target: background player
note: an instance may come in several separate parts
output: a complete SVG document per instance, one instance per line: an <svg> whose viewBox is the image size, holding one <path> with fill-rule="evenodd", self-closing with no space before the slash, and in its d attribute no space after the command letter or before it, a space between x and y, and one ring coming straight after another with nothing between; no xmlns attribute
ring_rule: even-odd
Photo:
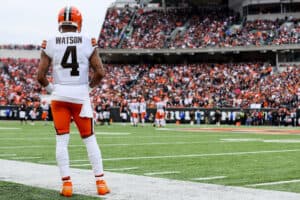
<svg viewBox="0 0 300 200"><path fill-rule="evenodd" d="M129 107L131 115L131 120L132 120L131 122L134 127L138 126L138 118L139 108L139 104L135 98L131 101L133 102L130 102Z"/></svg>
<svg viewBox="0 0 300 200"><path fill-rule="evenodd" d="M156 112L155 119L155 123L157 127L164 127L166 125L165 118L165 114L166 102L160 98L158 98L156 104L157 111Z"/></svg>
<svg viewBox="0 0 300 200"><path fill-rule="evenodd" d="M143 127L145 123L146 111L146 107L147 109L146 104L146 103L144 99L145 98L141 98L139 104L139 109L140 119Z"/></svg>

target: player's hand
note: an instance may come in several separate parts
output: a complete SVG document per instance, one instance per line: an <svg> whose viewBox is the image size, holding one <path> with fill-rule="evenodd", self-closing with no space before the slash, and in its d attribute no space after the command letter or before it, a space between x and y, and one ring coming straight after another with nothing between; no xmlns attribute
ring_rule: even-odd
<svg viewBox="0 0 300 200"><path fill-rule="evenodd" d="M88 90L88 92L91 93L92 92L94 88L91 88L89 85Z"/></svg>
<svg viewBox="0 0 300 200"><path fill-rule="evenodd" d="M45 88L48 93L51 94L53 92L54 88L53 84L51 83L49 83Z"/></svg>

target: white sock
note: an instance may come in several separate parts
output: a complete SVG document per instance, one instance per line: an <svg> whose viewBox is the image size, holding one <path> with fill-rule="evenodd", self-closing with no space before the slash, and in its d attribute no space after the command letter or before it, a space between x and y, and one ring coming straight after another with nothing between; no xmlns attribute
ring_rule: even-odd
<svg viewBox="0 0 300 200"><path fill-rule="evenodd" d="M138 118L134 118L134 124L137 125L138 123Z"/></svg>
<svg viewBox="0 0 300 200"><path fill-rule="evenodd" d="M159 122L159 119L155 119L155 123L158 128L160 124Z"/></svg>
<svg viewBox="0 0 300 200"><path fill-rule="evenodd" d="M56 135L56 159L60 172L60 174L62 178L70 176L69 161L68 145L69 141L69 134L65 134L63 135Z"/></svg>
<svg viewBox="0 0 300 200"><path fill-rule="evenodd" d="M98 176L103 174L103 166L101 152L98 146L97 141L95 135L93 135L89 137L84 139L83 140L86 146L87 151L90 162L92 166L93 170L95 176Z"/></svg>

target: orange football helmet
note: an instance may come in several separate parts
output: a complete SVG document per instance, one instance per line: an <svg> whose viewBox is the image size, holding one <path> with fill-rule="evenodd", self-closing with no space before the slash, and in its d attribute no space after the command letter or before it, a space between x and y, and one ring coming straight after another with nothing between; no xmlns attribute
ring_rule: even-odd
<svg viewBox="0 0 300 200"><path fill-rule="evenodd" d="M59 29L61 32L61 26L67 25L70 26L74 26L76 27L78 32L82 31L81 30L82 22L82 16L80 12L76 7L72 6L67 6L63 8L59 11L58 17Z"/></svg>

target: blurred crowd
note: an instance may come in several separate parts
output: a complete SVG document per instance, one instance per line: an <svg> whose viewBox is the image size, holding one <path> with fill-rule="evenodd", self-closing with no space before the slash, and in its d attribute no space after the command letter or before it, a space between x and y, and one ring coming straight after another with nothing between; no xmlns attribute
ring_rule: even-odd
<svg viewBox="0 0 300 200"><path fill-rule="evenodd" d="M0 49L18 50L40 50L40 45L26 44L22 45L24 44L21 45L17 44L6 44L4 45L0 45Z"/></svg>
<svg viewBox="0 0 300 200"><path fill-rule="evenodd" d="M40 96L41 89L40 85L37 83L36 79L37 67L39 60L37 59L21 59L1 58L0 60L3 66L0 69L0 105L21 105L25 100L29 104L34 104L38 105L40 103L40 99L39 94Z"/></svg>
<svg viewBox="0 0 300 200"><path fill-rule="evenodd" d="M144 11L143 9L121 8L113 8L108 11L99 38L99 44L100 48L116 48L139 49L144 48L148 49L165 48L194 48L217 47L253 46L268 45L295 44L300 44L300 20L291 18L271 20L263 20L247 21L247 19L243 19L238 15L229 10L224 9L203 11L199 12L185 9L176 9L164 11L160 10L156 10Z"/></svg>
<svg viewBox="0 0 300 200"><path fill-rule="evenodd" d="M107 73L102 85L94 91L94 102L105 101L109 101L112 106L116 106L124 99L129 101L140 96L144 97L149 107L153 106L157 98L164 99L169 107L201 107L206 108L221 107L249 108L253 104L262 106L261 108L299 107L300 99L300 78L298 74L300 70L299 66L290 66L281 72L275 72L272 66L261 63L241 63L237 64L179 64L167 65L163 64L147 65L105 65Z"/></svg>
<svg viewBox="0 0 300 200"><path fill-rule="evenodd" d="M99 87L94 89L91 94L94 105L103 104L108 104L111 106L120 106L121 102L143 97L149 107L154 107L157 98L165 100L168 107L194 107L211 108L215 107L224 108L230 107L239 108L248 108L252 105L259 105L263 108L279 108L283 107L294 108L299 108L300 104L300 66L286 66L283 70L277 72L273 66L262 63L239 63L209 64L175 64L105 65L106 75ZM36 72L38 63L38 59L12 59L4 58L0 60L4 63L0 70L0 105L18 105L25 101L31 104L38 106L41 102L40 94L46 94L45 89L40 87L36 80Z"/></svg>

